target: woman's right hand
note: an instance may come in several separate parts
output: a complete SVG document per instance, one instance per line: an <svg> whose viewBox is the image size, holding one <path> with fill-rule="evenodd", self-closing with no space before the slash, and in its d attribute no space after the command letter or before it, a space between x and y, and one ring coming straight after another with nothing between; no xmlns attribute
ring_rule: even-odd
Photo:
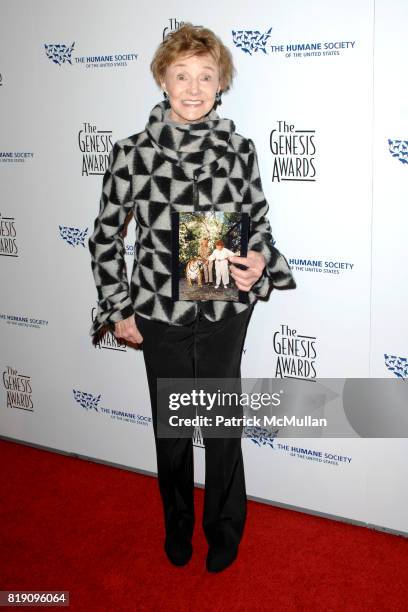
<svg viewBox="0 0 408 612"><path fill-rule="evenodd" d="M136 324L134 315L131 316L123 320L115 322L115 328L113 332L116 338L125 340L132 343L137 344L141 344L143 341L143 337L138 329Z"/></svg>

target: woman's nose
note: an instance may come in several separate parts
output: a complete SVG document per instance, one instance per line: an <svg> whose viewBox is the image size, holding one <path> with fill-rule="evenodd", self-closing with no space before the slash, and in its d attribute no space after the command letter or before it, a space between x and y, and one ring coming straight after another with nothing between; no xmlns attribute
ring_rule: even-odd
<svg viewBox="0 0 408 612"><path fill-rule="evenodd" d="M198 93L200 89L199 84L199 80L197 79L191 79L189 83L189 93L193 94L197 94Z"/></svg>

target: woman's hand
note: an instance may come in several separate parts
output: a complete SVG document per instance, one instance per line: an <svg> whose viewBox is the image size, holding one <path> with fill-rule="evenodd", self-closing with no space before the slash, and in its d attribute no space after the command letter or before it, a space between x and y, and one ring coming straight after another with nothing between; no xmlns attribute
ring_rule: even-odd
<svg viewBox="0 0 408 612"><path fill-rule="evenodd" d="M234 256L229 257L229 261L233 264L242 264L248 267L245 271L233 266L230 270L231 277L232 275L238 288L243 291L249 291L251 288L261 276L266 264L264 256L257 251L249 250L246 257Z"/></svg>
<svg viewBox="0 0 408 612"><path fill-rule="evenodd" d="M113 332L116 338L125 340L134 344L141 344L143 341L143 337L138 329L136 324L134 315L133 315L121 321L115 322L115 328Z"/></svg>

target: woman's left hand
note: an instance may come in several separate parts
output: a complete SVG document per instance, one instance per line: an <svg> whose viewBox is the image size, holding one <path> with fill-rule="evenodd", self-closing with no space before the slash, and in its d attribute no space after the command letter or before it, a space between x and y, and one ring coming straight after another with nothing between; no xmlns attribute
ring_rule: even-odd
<svg viewBox="0 0 408 612"><path fill-rule="evenodd" d="M234 266L231 267L230 272L231 275L234 279L239 290L245 291L249 291L254 284L261 276L266 264L264 256L257 251L249 250L246 257L234 256L229 257L229 261L233 264L242 264L248 267L245 271Z"/></svg>

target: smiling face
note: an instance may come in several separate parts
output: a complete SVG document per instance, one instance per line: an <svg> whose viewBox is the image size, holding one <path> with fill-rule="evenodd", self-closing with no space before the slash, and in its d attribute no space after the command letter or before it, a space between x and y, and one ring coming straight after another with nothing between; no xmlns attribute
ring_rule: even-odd
<svg viewBox="0 0 408 612"><path fill-rule="evenodd" d="M161 87L168 95L171 108L169 118L174 121L182 123L191 123L198 122L211 111L214 105L216 92L220 90L220 77L218 65L210 54L185 57L180 57L167 67L164 79L161 83Z"/></svg>

